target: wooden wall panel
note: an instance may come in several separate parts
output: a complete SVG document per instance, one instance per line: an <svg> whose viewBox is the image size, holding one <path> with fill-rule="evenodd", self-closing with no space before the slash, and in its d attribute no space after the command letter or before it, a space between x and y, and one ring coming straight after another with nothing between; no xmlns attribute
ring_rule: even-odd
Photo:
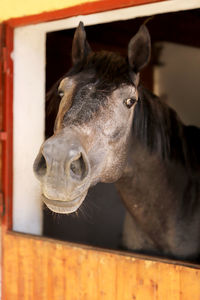
<svg viewBox="0 0 200 300"><path fill-rule="evenodd" d="M164 262L149 260L145 258L130 256L112 251L105 251L84 246L80 246L73 244L35 237L27 235L12 233L4 234L3 240L4 244L3 255L3 300L36 300L103 300L191 300L200 300L200 269L181 265L175 265L168 262Z"/></svg>

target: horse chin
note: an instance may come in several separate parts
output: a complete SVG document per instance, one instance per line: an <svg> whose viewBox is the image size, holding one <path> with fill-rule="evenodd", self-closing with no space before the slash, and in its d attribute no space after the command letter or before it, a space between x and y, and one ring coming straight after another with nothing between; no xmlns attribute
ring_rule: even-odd
<svg viewBox="0 0 200 300"><path fill-rule="evenodd" d="M53 200L49 199L43 195L42 194L42 199L46 206L52 211L56 213L63 214L69 214L74 212L78 210L85 198L87 194L87 191L83 193L78 197L72 200L60 201L62 200Z"/></svg>

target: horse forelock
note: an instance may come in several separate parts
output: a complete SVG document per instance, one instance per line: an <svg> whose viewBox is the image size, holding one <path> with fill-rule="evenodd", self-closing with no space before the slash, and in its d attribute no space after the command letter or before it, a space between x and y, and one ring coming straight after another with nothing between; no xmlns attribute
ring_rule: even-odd
<svg viewBox="0 0 200 300"><path fill-rule="evenodd" d="M84 68L89 69L94 69L96 73L96 76L101 80L116 86L123 83L130 83L129 68L129 66L125 57L123 57L119 54L111 52L105 51L102 51L98 52L94 52L89 55L84 65Z"/></svg>
<svg viewBox="0 0 200 300"><path fill-rule="evenodd" d="M63 118L63 125L66 126L71 124L76 125L80 125L89 122L97 113L101 107L107 105L109 97L113 91L123 84L133 84L130 77L129 72L129 68L126 59L118 54L102 51L103 52L91 53L77 71L77 67L71 70L69 74L75 77L76 85L73 92L71 108L66 112Z"/></svg>

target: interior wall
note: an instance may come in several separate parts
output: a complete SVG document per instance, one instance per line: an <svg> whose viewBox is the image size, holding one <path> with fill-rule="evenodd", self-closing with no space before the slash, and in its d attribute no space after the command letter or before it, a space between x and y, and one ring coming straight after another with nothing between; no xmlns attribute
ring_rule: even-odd
<svg viewBox="0 0 200 300"><path fill-rule="evenodd" d="M97 246L107 248L121 248L121 243L122 231L125 214L125 208L115 188L114 184L104 184L100 183L90 189L86 198L76 214L64 215L53 214L48 208L44 207L43 231L43 235L53 238Z"/></svg>
<svg viewBox="0 0 200 300"><path fill-rule="evenodd" d="M155 66L154 75L154 92L159 96L177 111L182 121L188 125L195 125L200 127L200 54L200 48L171 43L163 42L156 45L161 50L159 58L160 66Z"/></svg>

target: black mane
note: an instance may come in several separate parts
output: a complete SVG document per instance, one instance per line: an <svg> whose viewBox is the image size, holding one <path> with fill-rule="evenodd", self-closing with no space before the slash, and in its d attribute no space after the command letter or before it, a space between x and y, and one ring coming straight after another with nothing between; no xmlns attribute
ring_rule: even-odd
<svg viewBox="0 0 200 300"><path fill-rule="evenodd" d="M200 163L200 129L194 126L185 126L178 117L175 111L164 103L157 97L142 87L141 85L139 88L139 101L135 109L133 124L133 130L134 136L138 138L142 144L148 148L152 152L158 153L162 159L174 160L189 168L195 169L199 169Z"/></svg>

